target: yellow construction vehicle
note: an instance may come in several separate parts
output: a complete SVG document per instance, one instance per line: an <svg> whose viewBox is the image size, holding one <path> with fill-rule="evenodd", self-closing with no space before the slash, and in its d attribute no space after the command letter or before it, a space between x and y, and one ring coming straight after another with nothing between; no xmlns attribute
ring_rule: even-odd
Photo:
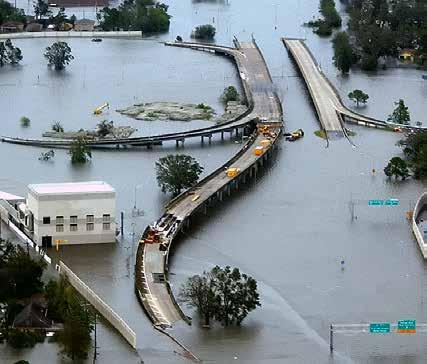
<svg viewBox="0 0 427 364"><path fill-rule="evenodd" d="M94 115L98 115L102 114L102 113L105 108L109 108L109 103L104 103L104 104L96 108L93 113Z"/></svg>

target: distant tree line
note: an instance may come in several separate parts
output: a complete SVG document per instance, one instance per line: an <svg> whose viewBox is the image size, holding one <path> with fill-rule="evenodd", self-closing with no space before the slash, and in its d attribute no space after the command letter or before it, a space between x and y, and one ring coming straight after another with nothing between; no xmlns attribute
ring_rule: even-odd
<svg viewBox="0 0 427 364"><path fill-rule="evenodd" d="M350 36L345 42L340 42L335 49L335 58L339 58L338 53L347 53L345 64L342 68L339 63L335 65L344 73L348 72L347 64L359 64L363 70L375 70L378 66L380 57L397 57L400 49L408 48L415 50L415 60L420 63L425 62L425 55L427 51L427 12L425 8L425 0L416 0L412 1L402 0L389 1L385 0L350 0L347 9L349 16L348 29L346 33ZM337 34L334 40L334 46L338 37L344 37Z"/></svg>
<svg viewBox="0 0 427 364"><path fill-rule="evenodd" d="M0 0L0 25L4 23L9 21L13 21L20 22L24 24L26 23L26 19L24 11L21 9L16 8L9 2L5 0Z"/></svg>
<svg viewBox="0 0 427 364"><path fill-rule="evenodd" d="M101 28L106 31L116 30L120 29L127 30L140 30L145 33L162 32L169 30L171 16L167 13L168 9L168 5L152 0L126 0L116 8L104 7L97 15Z"/></svg>

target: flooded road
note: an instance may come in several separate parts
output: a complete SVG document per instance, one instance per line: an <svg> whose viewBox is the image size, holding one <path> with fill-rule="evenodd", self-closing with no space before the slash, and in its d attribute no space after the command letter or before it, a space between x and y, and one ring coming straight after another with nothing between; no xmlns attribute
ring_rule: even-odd
<svg viewBox="0 0 427 364"><path fill-rule="evenodd" d="M283 102L286 130L305 129L305 139L291 144L283 141L275 158L256 183L249 183L242 191L198 219L186 236L179 241L173 255L170 278L175 292L189 275L197 274L217 264L237 266L258 280L263 306L248 316L241 328L201 330L195 317L193 327L179 325L171 332L207 363L333 363L350 362L373 363L425 363L425 334L376 336L367 334L335 336L336 355L329 357L328 328L331 323L395 322L401 318L427 322L427 280L424 263L412 236L405 215L425 186L421 182L409 181L398 183L386 179L381 171L390 157L401 152L395 145L400 135L371 129L349 126L357 133L353 140L359 147L354 150L345 139L335 140L326 150L324 141L313 135L319 126L306 90L280 40L281 36L307 37L307 44L345 101L349 90L360 88L370 95L369 103L361 112L384 120L397 100L403 97L411 112L412 121L425 121L427 87L419 71L395 69L368 74L355 71L348 77L339 76L331 62L332 50L328 39L321 39L299 25L317 13L318 2L295 0L275 6L264 0L250 6L242 0L198 2L168 0L173 18L169 34L145 40L105 40L99 44L77 39L68 41L76 58L63 75L52 73L46 67L41 51L52 42L43 39L15 41L25 54L22 66L15 69L0 68L1 135L38 137L55 121L61 121L66 129L95 126L100 119L92 116L93 109L107 100L112 106L106 118L122 124L133 125L144 135L209 125L205 120L187 123L139 122L115 113L114 109L140 101L161 101L206 102L222 113L218 97L226 85L239 83L233 65L224 58L183 49L165 48L159 41L188 36L195 25L216 22L218 43L230 45L233 35L247 41L253 33L264 54ZM61 181L105 180L117 189L117 209L125 212L126 237L115 245L62 247L60 257L123 317L137 333L139 353L146 363L186 362L168 340L153 329L136 299L133 287L133 257L140 232L160 215L167 199L156 185L153 167L157 158L176 151L173 143L151 150L95 151L91 164L79 168L71 167L66 151L58 151L53 163L39 163L40 149L0 144L1 178L17 181L17 190L30 183ZM107 325L99 326L99 363L137 363L141 360ZM225 140L202 148L196 139L180 150L197 158L208 173L234 155L241 145ZM24 357L32 363L61 363L55 345L47 343L21 353L4 348L0 353L0 361L8 364ZM367 207L367 199L400 197L400 207ZM136 207L144 209L144 217L131 218L136 195ZM31 126L24 130L19 123L21 115L31 118ZM349 203L354 203L356 220L351 218ZM340 261L344 259L345 267L342 271ZM278 23L274 30L276 10Z"/></svg>

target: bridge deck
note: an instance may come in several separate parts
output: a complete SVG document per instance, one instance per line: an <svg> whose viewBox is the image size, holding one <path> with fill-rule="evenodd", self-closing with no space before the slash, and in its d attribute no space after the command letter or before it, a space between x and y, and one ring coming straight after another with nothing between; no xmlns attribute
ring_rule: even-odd
<svg viewBox="0 0 427 364"><path fill-rule="evenodd" d="M237 51L216 46L177 43L176 46L209 51L225 51L235 59L247 98L251 104L251 112L246 118L250 120L263 120L259 122L271 125L271 144L262 156L256 156L254 150L266 137L256 131L250 138L235 157L201 181L197 185L174 200L167 207L165 213L155 224L161 232L161 241L166 242L168 247L166 252L161 250L160 244L150 244L140 243L138 250L139 259L136 266L136 286L146 310L155 325L170 326L175 322L186 317L177 304L167 281L168 255L173 240L193 213L205 206L211 198L240 180L241 176L246 175L251 168L257 168L258 163L264 159L271 148L273 148L280 135L282 127L282 115L281 106L275 93L270 75L261 53L255 43L242 43ZM240 173L234 178L228 177L224 171L229 167L235 167L240 169ZM157 278L159 273L165 276L166 282L160 283ZM141 242L147 234L144 232Z"/></svg>
<svg viewBox="0 0 427 364"><path fill-rule="evenodd" d="M338 92L321 70L313 56L302 39L283 38L282 41L291 54L303 76L317 112L322 127L328 132L343 132L343 120L350 120L360 122L364 125L391 129L395 127L414 130L423 129L422 127L405 126L389 123L360 114L346 107L342 101Z"/></svg>

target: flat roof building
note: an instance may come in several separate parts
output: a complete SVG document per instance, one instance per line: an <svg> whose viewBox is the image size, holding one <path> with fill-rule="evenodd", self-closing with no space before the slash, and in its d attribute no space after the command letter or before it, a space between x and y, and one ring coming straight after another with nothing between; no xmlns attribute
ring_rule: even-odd
<svg viewBox="0 0 427 364"><path fill-rule="evenodd" d="M32 184L28 186L27 208L31 215L30 218L26 218L25 225L33 234L34 241L40 246L49 247L56 244L75 244L108 243L115 242L116 231L115 214L115 190L107 183L99 181L90 182L62 183Z"/></svg>

